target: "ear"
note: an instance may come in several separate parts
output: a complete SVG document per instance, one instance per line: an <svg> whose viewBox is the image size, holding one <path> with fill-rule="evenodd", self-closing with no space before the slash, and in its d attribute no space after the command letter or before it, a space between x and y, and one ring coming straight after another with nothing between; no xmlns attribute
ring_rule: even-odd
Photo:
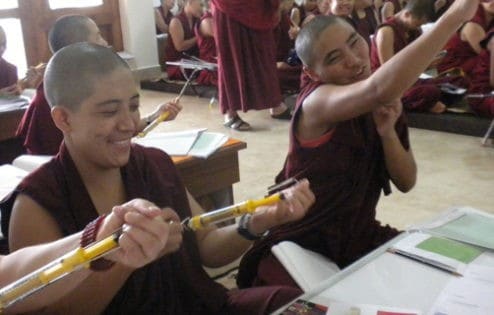
<svg viewBox="0 0 494 315"><path fill-rule="evenodd" d="M302 71L314 81L316 82L321 81L321 79L319 75L313 70L304 65L302 69Z"/></svg>
<svg viewBox="0 0 494 315"><path fill-rule="evenodd" d="M71 128L70 119L69 120L70 112L66 107L60 106L54 106L51 110L51 115L54 122L57 127L58 128L64 133L70 132Z"/></svg>

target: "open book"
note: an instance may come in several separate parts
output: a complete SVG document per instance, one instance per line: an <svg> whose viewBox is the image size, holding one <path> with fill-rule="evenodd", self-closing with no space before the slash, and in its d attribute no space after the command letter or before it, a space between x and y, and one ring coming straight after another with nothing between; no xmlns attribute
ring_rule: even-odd
<svg viewBox="0 0 494 315"><path fill-rule="evenodd" d="M303 291L307 292L318 285L321 282L327 279L340 271L337 265L328 258L320 254L304 248L293 242L289 241L283 241L272 247L271 250L275 256L285 268L290 275Z"/></svg>
<svg viewBox="0 0 494 315"><path fill-rule="evenodd" d="M423 231L427 233L482 247L487 249L494 250L494 215L469 207L456 207L444 213L432 221L427 222L412 226L410 230L416 230Z"/></svg>
<svg viewBox="0 0 494 315"><path fill-rule="evenodd" d="M208 132L204 129L197 129L178 132L172 132L150 133L146 137L134 139L134 142L146 147L151 147L159 149L171 155L180 156L189 155L204 158L208 157L222 146L229 138L225 135L220 133Z"/></svg>
<svg viewBox="0 0 494 315"><path fill-rule="evenodd" d="M456 275L464 275L466 269L469 263L476 259L483 252L480 248L453 240L432 235L420 232L410 232L407 236L397 242L390 247L388 251L404 256L450 273Z"/></svg>

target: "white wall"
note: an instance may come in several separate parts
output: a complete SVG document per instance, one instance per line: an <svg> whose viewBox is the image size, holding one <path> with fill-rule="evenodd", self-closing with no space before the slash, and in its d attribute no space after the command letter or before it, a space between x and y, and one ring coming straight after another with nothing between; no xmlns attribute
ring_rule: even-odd
<svg viewBox="0 0 494 315"><path fill-rule="evenodd" d="M158 58L153 6L154 6L154 0L121 0L119 1L124 51L134 56L138 75L141 79L157 77L161 73Z"/></svg>

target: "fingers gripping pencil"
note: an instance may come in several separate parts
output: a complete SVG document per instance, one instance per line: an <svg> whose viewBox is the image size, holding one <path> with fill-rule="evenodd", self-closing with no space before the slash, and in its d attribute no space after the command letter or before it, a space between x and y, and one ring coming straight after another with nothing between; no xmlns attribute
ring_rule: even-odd
<svg viewBox="0 0 494 315"><path fill-rule="evenodd" d="M80 269L89 267L90 262L106 255L119 247L118 241L125 228L120 228L111 235L104 239L89 245L84 248L78 248L62 256L33 272L10 284L0 289L0 314L4 309L38 291L50 284ZM267 197L256 200L249 200L227 207L190 218L185 219L182 223L186 228L195 231L205 227L210 224L220 222L248 213L253 213L257 207L265 205L272 205L285 198L282 193L277 193Z"/></svg>
<svg viewBox="0 0 494 315"><path fill-rule="evenodd" d="M141 132L136 136L140 138L144 137L152 130L162 122L166 120L170 114L168 111L165 111L157 118L152 122ZM194 70L185 83L182 88L179 94L175 99L175 102L178 102L183 95L186 89L192 80L194 76L194 75L197 70Z"/></svg>

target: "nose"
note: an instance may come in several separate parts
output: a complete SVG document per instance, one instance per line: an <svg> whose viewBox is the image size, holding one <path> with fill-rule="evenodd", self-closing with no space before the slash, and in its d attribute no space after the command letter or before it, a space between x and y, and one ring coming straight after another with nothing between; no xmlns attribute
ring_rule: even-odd
<svg viewBox="0 0 494 315"><path fill-rule="evenodd" d="M139 113L137 112L133 112L128 109L126 109L121 112L118 123L118 129L121 131L134 133L137 129L137 125L139 120Z"/></svg>
<svg viewBox="0 0 494 315"><path fill-rule="evenodd" d="M354 52L353 51L349 51L345 59L345 63L347 67L352 68L360 66L361 62L361 58Z"/></svg>

